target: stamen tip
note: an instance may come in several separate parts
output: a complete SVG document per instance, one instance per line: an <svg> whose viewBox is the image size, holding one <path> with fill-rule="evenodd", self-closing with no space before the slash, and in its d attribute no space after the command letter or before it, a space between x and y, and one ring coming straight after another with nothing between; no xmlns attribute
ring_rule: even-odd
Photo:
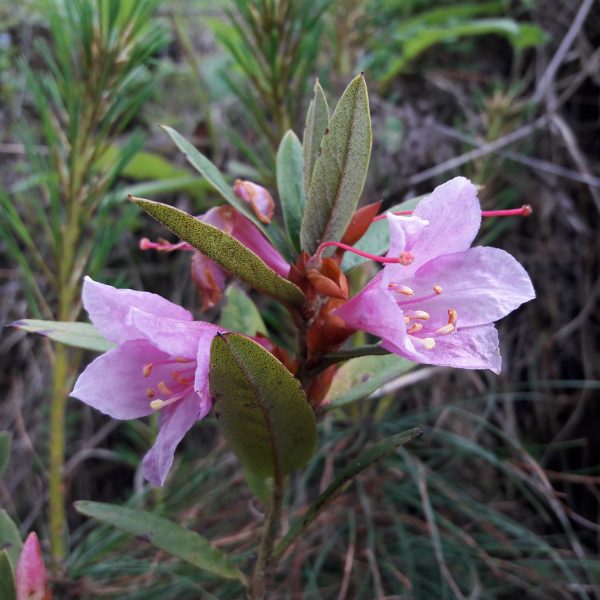
<svg viewBox="0 0 600 600"><path fill-rule="evenodd" d="M526 217L531 215L533 211L531 205L523 205L521 211L522 209L522 215Z"/></svg>
<svg viewBox="0 0 600 600"><path fill-rule="evenodd" d="M144 366L142 370L144 378L145 377L149 377L151 373L153 366L153 365L154 364L150 363L145 365Z"/></svg>
<svg viewBox="0 0 600 600"><path fill-rule="evenodd" d="M154 410L160 410L166 404L163 400L159 399L154 400L150 402L150 407Z"/></svg>

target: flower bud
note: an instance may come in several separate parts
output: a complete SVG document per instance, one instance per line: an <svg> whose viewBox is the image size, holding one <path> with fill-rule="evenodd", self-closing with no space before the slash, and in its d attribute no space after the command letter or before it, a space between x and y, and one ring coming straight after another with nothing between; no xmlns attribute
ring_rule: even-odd
<svg viewBox="0 0 600 600"><path fill-rule="evenodd" d="M258 219L262 222L266 224L270 223L274 215L275 204L273 199L269 192L264 188L256 184L249 181L244 181L239 179L234 182L233 191L239 198L250 204L251 208Z"/></svg>

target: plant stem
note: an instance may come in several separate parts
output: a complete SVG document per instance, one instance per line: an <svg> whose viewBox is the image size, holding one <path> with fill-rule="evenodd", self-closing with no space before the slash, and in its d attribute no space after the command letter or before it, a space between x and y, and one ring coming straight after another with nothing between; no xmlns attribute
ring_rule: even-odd
<svg viewBox="0 0 600 600"><path fill-rule="evenodd" d="M349 348L321 355L319 359L318 366L319 370L322 370L328 366L354 358L371 355L386 355L391 353L387 350L382 348L380 344L372 344Z"/></svg>
<svg viewBox="0 0 600 600"><path fill-rule="evenodd" d="M50 542L52 561L55 568L59 569L65 557L65 525L64 484L63 478L65 447L65 417L67 393L65 389L67 381L68 361L67 348L61 344L57 344L54 359L54 372L50 411L50 467L49 480Z"/></svg>
<svg viewBox="0 0 600 600"><path fill-rule="evenodd" d="M283 498L283 478L276 477L273 485L270 502L267 511L263 527L263 531L257 559L252 579L250 584L249 595L252 600L261 600L265 594L268 575L268 572L272 562L275 537L279 528L281 517Z"/></svg>

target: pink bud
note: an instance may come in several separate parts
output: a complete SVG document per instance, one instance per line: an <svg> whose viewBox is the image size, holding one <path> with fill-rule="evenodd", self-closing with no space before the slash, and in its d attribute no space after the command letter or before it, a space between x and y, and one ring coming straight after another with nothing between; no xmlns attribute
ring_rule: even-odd
<svg viewBox="0 0 600 600"><path fill-rule="evenodd" d="M239 198L249 203L254 213L260 221L267 224L270 223L274 215L275 204L273 199L269 192L264 188L256 184L249 181L238 180L235 181L233 191Z"/></svg>
<svg viewBox="0 0 600 600"><path fill-rule="evenodd" d="M16 572L16 588L17 600L49 600L51 597L50 592L47 586L47 580L45 567L38 538L35 532L31 532L27 538L23 547L19 560Z"/></svg>

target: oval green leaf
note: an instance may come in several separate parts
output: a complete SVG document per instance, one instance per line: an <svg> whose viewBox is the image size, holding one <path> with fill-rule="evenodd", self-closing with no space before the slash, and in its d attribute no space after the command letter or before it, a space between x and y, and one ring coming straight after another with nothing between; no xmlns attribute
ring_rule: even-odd
<svg viewBox="0 0 600 600"><path fill-rule="evenodd" d="M190 244L203 254L214 261L232 275L244 281L257 290L283 302L301 306L305 303L305 296L299 288L279 275L269 267L255 254L236 239L224 232L174 207L142 198L130 197L130 199L183 240Z"/></svg>
<svg viewBox="0 0 600 600"><path fill-rule="evenodd" d="M329 110L326 98L322 88L318 80L315 81L313 97L309 105L303 137L304 167L304 181L305 193L308 193L320 145L324 134L329 125Z"/></svg>
<svg viewBox="0 0 600 600"><path fill-rule="evenodd" d="M16 600L16 590L14 572L8 554L5 549L0 552L0 598L3 600Z"/></svg>
<svg viewBox="0 0 600 600"><path fill-rule="evenodd" d="M423 431L417 427L405 432L391 436L377 443L361 454L340 472L335 479L308 509L302 517L293 522L288 532L275 548L274 555L275 560L281 558L289 547L317 518L331 503L340 492L344 491L356 476L379 460L399 447L421 436Z"/></svg>
<svg viewBox="0 0 600 600"><path fill-rule="evenodd" d="M75 505L76 510L85 515L99 520L133 535L172 555L177 557L199 568L210 572L227 579L236 579L244 583L245 577L236 566L229 556L214 546L205 538L196 532L183 528L179 525L163 517L137 509L109 504L87 501L77 501Z"/></svg>
<svg viewBox="0 0 600 600"><path fill-rule="evenodd" d="M371 151L371 124L367 89L364 77L360 75L349 84L336 107L331 120L329 129L323 137L311 180L301 232L302 249L313 255L321 241L340 241L355 210L365 182Z"/></svg>
<svg viewBox="0 0 600 600"><path fill-rule="evenodd" d="M302 145L293 131L289 130L282 139L277 153L276 162L277 186L287 233L295 249L300 252L300 229L306 200L303 180L304 162Z"/></svg>
<svg viewBox="0 0 600 600"><path fill-rule="evenodd" d="M289 473L304 466L314 453L317 438L315 417L298 380L270 353L257 343L240 334L228 333L214 337L212 341L209 378L214 410L222 431L230 446L246 469L259 477L281 480Z"/></svg>
<svg viewBox="0 0 600 600"><path fill-rule="evenodd" d="M81 348L97 352L106 352L116 346L108 340L90 323L51 321L31 319L26 319L14 322L11 325L28 332L36 333L48 337L54 341L62 343L69 346Z"/></svg>

